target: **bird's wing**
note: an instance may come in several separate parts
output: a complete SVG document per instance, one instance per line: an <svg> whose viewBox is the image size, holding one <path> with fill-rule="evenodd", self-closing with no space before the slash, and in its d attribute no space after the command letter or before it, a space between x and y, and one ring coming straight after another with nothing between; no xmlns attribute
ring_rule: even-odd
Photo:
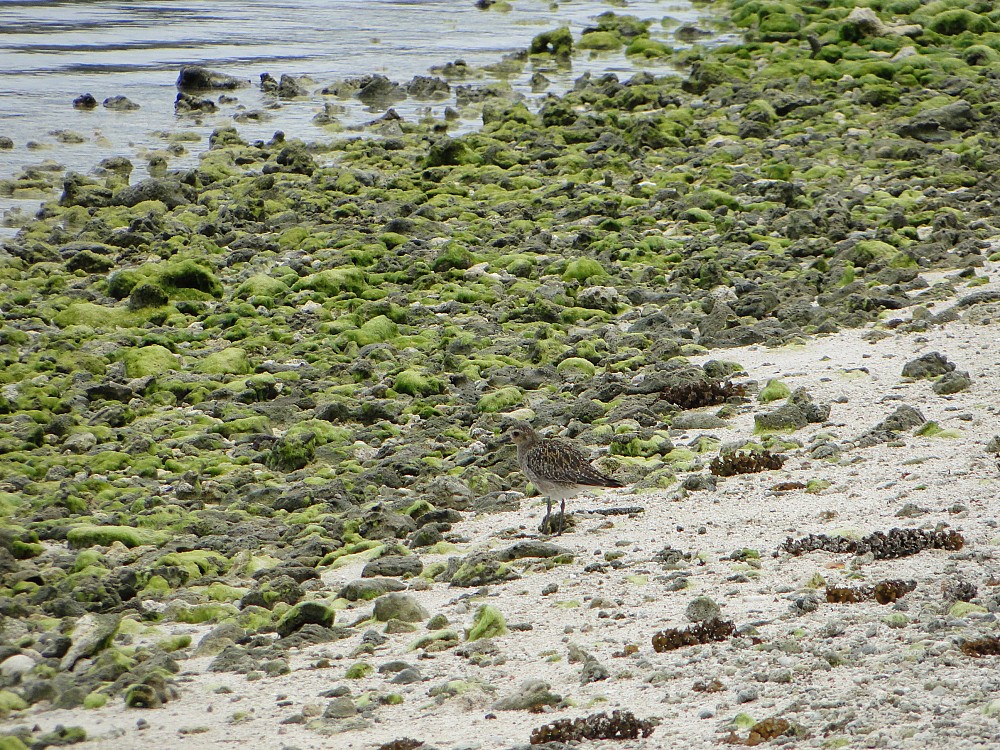
<svg viewBox="0 0 1000 750"><path fill-rule="evenodd" d="M551 482L591 486L618 487L623 486L620 482L603 474L592 466L587 456L572 444L560 440L548 439L531 449L525 457L534 472L540 478Z"/></svg>

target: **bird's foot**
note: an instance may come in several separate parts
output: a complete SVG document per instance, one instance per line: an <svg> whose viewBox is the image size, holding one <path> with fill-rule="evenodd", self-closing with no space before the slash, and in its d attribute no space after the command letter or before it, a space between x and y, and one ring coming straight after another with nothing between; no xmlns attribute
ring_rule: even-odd
<svg viewBox="0 0 1000 750"><path fill-rule="evenodd" d="M547 514L542 520L538 528L539 532L543 534L559 536L566 530L571 530L576 527L576 522L573 516L568 516L563 512L559 512L552 514Z"/></svg>

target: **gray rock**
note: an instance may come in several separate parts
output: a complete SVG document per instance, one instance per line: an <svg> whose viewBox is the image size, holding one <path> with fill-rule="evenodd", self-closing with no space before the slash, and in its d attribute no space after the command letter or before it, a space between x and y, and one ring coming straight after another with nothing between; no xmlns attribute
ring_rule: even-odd
<svg viewBox="0 0 1000 750"><path fill-rule="evenodd" d="M700 596L693 599L687 606L685 611L685 615L691 622L704 622L721 616L721 608L713 599L707 596Z"/></svg>
<svg viewBox="0 0 1000 750"><path fill-rule="evenodd" d="M807 425L809 421L804 410L797 405L790 403L786 403L767 413L754 415L755 428L761 430L797 430Z"/></svg>
<svg viewBox="0 0 1000 750"><path fill-rule="evenodd" d="M497 559L506 562L523 558L549 558L564 555L573 555L572 551L567 548L547 542L528 540L515 543L511 547L495 552Z"/></svg>
<svg viewBox="0 0 1000 750"><path fill-rule="evenodd" d="M336 697L328 703L323 713L323 718L328 719L335 719L348 718L357 714L358 710L353 700L349 696Z"/></svg>
<svg viewBox="0 0 1000 750"><path fill-rule="evenodd" d="M423 563L417 555L390 555L372 560L365 565L361 574L362 578L371 578L380 576L393 577L406 577L419 575L423 570Z"/></svg>
<svg viewBox="0 0 1000 750"><path fill-rule="evenodd" d="M600 310L612 313L617 313L621 307L620 295L614 287L598 286L591 286L580 291L576 298L577 305L584 308Z"/></svg>
<svg viewBox="0 0 1000 750"><path fill-rule="evenodd" d="M437 508L456 510L464 510L468 509L475 496L472 490L464 483L455 477L445 475L436 477L427 485L425 492L429 501Z"/></svg>
<svg viewBox="0 0 1000 750"><path fill-rule="evenodd" d="M207 671L212 672L233 672L243 674L258 670L261 663L249 653L246 648L234 644L226 647L208 666Z"/></svg>
<svg viewBox="0 0 1000 750"><path fill-rule="evenodd" d="M179 90L201 90L218 89L229 90L249 86L249 81L241 79L200 66L183 66L180 70L176 85Z"/></svg>
<svg viewBox="0 0 1000 750"><path fill-rule="evenodd" d="M35 666L35 661L29 656L25 654L15 654L0 662L0 675L5 678L17 680L24 674L31 670Z"/></svg>
<svg viewBox="0 0 1000 750"><path fill-rule="evenodd" d="M902 370L902 376L917 379L937 377L956 369L956 365L948 361L945 356L938 352L930 352L906 363Z"/></svg>
<svg viewBox="0 0 1000 750"><path fill-rule="evenodd" d="M377 670L380 674L393 673L397 673L412 667L412 665L402 660L393 660L379 666Z"/></svg>
<svg viewBox="0 0 1000 750"><path fill-rule="evenodd" d="M87 613L78 620L70 636L72 644L69 650L60 662L60 670L65 671L71 669L76 662L80 659L89 657L109 646L117 631L121 620L121 615Z"/></svg>
<svg viewBox="0 0 1000 750"><path fill-rule="evenodd" d="M389 682L393 684L413 684L421 681L422 677L419 671L415 668L409 667L398 672Z"/></svg>
<svg viewBox="0 0 1000 750"><path fill-rule="evenodd" d="M971 377L967 371L958 371L956 370L943 375L931 386L933 391L940 395L947 395L964 391L971 387L972 383Z"/></svg>
<svg viewBox="0 0 1000 750"><path fill-rule="evenodd" d="M539 679L531 679L525 681L512 693L500 699L493 704L493 708L497 710L530 710L539 708L545 705L555 705L562 701L562 697L551 692L549 683Z"/></svg>
<svg viewBox="0 0 1000 750"><path fill-rule="evenodd" d="M906 405L899 407L888 417L876 426L875 430L890 431L894 432L907 430L924 424L926 420L920 412L916 408Z"/></svg>
<svg viewBox="0 0 1000 750"><path fill-rule="evenodd" d="M610 677L610 671L593 656L588 656L584 661L581 671L580 680L582 685L604 680Z"/></svg>
<svg viewBox="0 0 1000 750"><path fill-rule="evenodd" d="M321 602L315 601L305 601L297 604L290 609L281 617L276 626L276 631L282 638L286 637L299 630L307 624L315 624L327 628L335 622L335 610Z"/></svg>
<svg viewBox="0 0 1000 750"><path fill-rule="evenodd" d="M829 417L831 410L831 404L819 404L813 401L811 396L805 388L801 387L794 390L788 399L788 403L798 406L802 411L808 423L818 423L826 421Z"/></svg>
<svg viewBox="0 0 1000 750"><path fill-rule="evenodd" d="M81 454L85 453L96 446L98 442L97 436L90 432L79 432L71 435L64 441L62 446L64 450L77 454Z"/></svg>
<svg viewBox="0 0 1000 750"><path fill-rule="evenodd" d="M197 656L206 656L219 654L229 646L233 645L246 635L246 630L235 623L222 623L214 628L202 637L198 643L195 652Z"/></svg>
<svg viewBox="0 0 1000 750"><path fill-rule="evenodd" d="M427 619L429 614L412 595L395 592L386 594L376 600L374 607L374 618L381 622L387 622L393 618L405 622L419 622Z"/></svg>
<svg viewBox="0 0 1000 750"><path fill-rule="evenodd" d="M674 417L670 423L671 429L682 430L693 430L716 429L726 426L726 421L712 414L705 412L682 412Z"/></svg>
<svg viewBox="0 0 1000 750"><path fill-rule="evenodd" d="M338 593L338 597L349 601L370 600L375 599L387 593L405 590L406 585L397 580L390 578L367 578L350 582L344 585Z"/></svg>
<svg viewBox="0 0 1000 750"><path fill-rule="evenodd" d="M154 178L148 178L135 184L123 188L115 192L112 197L112 205L134 206L140 203L153 200L162 202L170 209L191 203L194 197L193 189L174 180L162 180Z"/></svg>
<svg viewBox="0 0 1000 750"><path fill-rule="evenodd" d="M116 95L106 98L103 102L103 106L108 109L115 111L131 111L138 110L141 106L131 101L128 97L121 95Z"/></svg>
<svg viewBox="0 0 1000 750"><path fill-rule="evenodd" d="M711 474L695 474L685 477L681 484L682 488L690 492L697 491L716 491L718 478Z"/></svg>

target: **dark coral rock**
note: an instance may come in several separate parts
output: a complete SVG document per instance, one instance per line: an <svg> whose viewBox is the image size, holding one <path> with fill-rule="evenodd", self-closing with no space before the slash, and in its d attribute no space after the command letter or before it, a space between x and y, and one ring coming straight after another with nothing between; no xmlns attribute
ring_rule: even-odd
<svg viewBox="0 0 1000 750"><path fill-rule="evenodd" d="M719 456L710 463L710 470L713 475L725 477L748 473L757 473L770 470L780 469L786 458L780 454L772 454L768 451L751 450L747 452L736 452L723 456Z"/></svg>
<svg viewBox="0 0 1000 750"><path fill-rule="evenodd" d="M610 716L604 712L577 719L561 719L533 730L530 736L530 744L537 745L552 742L578 742L584 740L617 739L633 739L649 737L656 727L653 720L641 720L629 711L614 710Z"/></svg>
<svg viewBox="0 0 1000 750"><path fill-rule="evenodd" d="M725 640L734 635L736 631L735 624L731 621L714 618L704 622L693 625L685 629L667 629L657 632L652 638L652 644L655 651L659 653L689 646Z"/></svg>
<svg viewBox="0 0 1000 750"><path fill-rule="evenodd" d="M948 361L946 357L938 352L930 352L906 363L902 370L902 377L918 378L931 378L939 376L956 369L956 365Z"/></svg>
<svg viewBox="0 0 1000 750"><path fill-rule="evenodd" d="M971 377L967 371L956 371L958 370L943 374L931 387L933 391L940 395L947 395L964 391L970 388L972 384Z"/></svg>
<svg viewBox="0 0 1000 750"><path fill-rule="evenodd" d="M916 588L916 582L893 579L882 581L873 586L851 587L827 586L826 591L826 600L831 603L855 603L872 600L884 605L895 602Z"/></svg>
<svg viewBox="0 0 1000 750"><path fill-rule="evenodd" d="M953 531L930 531L915 529L902 529L896 528L886 532L875 532L859 540L853 540L842 537L832 537L825 535L810 535L796 540L789 537L779 548L795 556L818 550L830 552L861 555L871 552L876 559L893 559L912 555L927 549L960 550L964 545L964 538L960 533Z"/></svg>

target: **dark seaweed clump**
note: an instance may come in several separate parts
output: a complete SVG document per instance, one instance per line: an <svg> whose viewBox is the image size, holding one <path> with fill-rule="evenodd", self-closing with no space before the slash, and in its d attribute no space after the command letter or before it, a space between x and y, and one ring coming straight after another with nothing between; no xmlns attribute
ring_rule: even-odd
<svg viewBox="0 0 1000 750"><path fill-rule="evenodd" d="M654 720L640 720L630 711L614 710L609 716L604 712L577 719L561 719L534 729L530 737L530 744L535 745L550 742L575 742L583 740L622 739L632 739L649 737L655 729Z"/></svg>
<svg viewBox="0 0 1000 750"><path fill-rule="evenodd" d="M882 605L893 603L915 589L917 585L915 581L906 581L897 579L883 580L874 586L852 587L830 586L826 587L826 598L829 603L856 603L873 600Z"/></svg>
<svg viewBox="0 0 1000 750"><path fill-rule="evenodd" d="M991 636L978 639L972 639L963 641L960 646L961 651L967 655L972 657L995 656L1000 655L1000 637Z"/></svg>
<svg viewBox="0 0 1000 750"><path fill-rule="evenodd" d="M949 580L943 582L941 585L942 594L946 601L953 602L962 601L969 602L978 595L978 589L976 585L966 581L960 580Z"/></svg>
<svg viewBox="0 0 1000 750"><path fill-rule="evenodd" d="M670 628L657 632L652 638L652 644L655 651L659 653L689 646L725 640L735 633L735 624L731 621L727 621L720 618L714 618L685 629L678 629Z"/></svg>
<svg viewBox="0 0 1000 750"><path fill-rule="evenodd" d="M414 750L425 745L424 741L403 737L384 743L379 746L378 750Z"/></svg>
<svg viewBox="0 0 1000 750"><path fill-rule="evenodd" d="M749 473L758 473L763 471L780 469L786 458L780 454L773 454L766 450L761 451L752 450L744 452L736 452L723 456L719 456L710 463L710 470L713 475L725 477Z"/></svg>
<svg viewBox="0 0 1000 750"><path fill-rule="evenodd" d="M693 409L727 403L731 399L743 399L746 395L746 387L741 384L736 384L729 381L722 382L716 381L691 381L665 387L659 394L659 398L675 405L684 410Z"/></svg>
<svg viewBox="0 0 1000 750"><path fill-rule="evenodd" d="M875 532L858 540L853 540L840 536L833 537L826 535L811 535L795 540L790 537L781 545L781 549L795 556L818 550L859 555L871 552L876 559L893 559L913 555L927 549L960 550L964 545L964 537L957 531L930 531L915 529L902 529L896 528L886 532Z"/></svg>

